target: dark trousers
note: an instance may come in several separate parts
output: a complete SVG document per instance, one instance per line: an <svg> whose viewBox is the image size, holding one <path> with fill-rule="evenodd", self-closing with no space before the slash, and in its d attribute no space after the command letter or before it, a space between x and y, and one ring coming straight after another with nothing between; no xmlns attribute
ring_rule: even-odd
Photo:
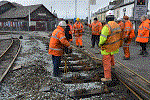
<svg viewBox="0 0 150 100"><path fill-rule="evenodd" d="M146 43L140 43L140 45L142 48L142 52L145 52L146 50Z"/></svg>
<svg viewBox="0 0 150 100"><path fill-rule="evenodd" d="M92 35L91 42L92 40L92 47L96 46L95 45L95 41L98 47L100 35Z"/></svg>
<svg viewBox="0 0 150 100"><path fill-rule="evenodd" d="M59 67L61 63L61 56L56 56L52 55L53 65L54 65L53 70L53 74L56 78L59 74Z"/></svg>

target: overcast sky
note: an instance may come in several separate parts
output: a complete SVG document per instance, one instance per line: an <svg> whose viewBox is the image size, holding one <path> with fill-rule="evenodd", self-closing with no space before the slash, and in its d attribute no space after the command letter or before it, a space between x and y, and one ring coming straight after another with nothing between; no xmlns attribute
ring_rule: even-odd
<svg viewBox="0 0 150 100"><path fill-rule="evenodd" d="M19 3L25 6L30 5L38 4L42 4L51 11L51 7L52 5L52 9L55 10L56 10L56 12L58 15L58 17L64 18L68 17L66 18L74 18L75 16L75 0L9 0L7 1ZM88 16L88 9L87 11L88 5L88 0L77 0L77 17L82 18L84 18L85 20L86 16ZM91 5L90 7L92 12L94 12L98 10L98 8L101 8L107 6L110 0L96 0L96 5ZM67 11L67 15L66 17L66 13Z"/></svg>
<svg viewBox="0 0 150 100"><path fill-rule="evenodd" d="M21 4L25 6L29 5L42 4L48 9L51 11L51 7L52 5L52 9L55 10L56 10L56 12L59 18L74 18L75 16L75 0L9 0L7 1L14 2ZM88 0L77 0L77 17L85 19L88 15ZM108 5L109 1L114 1L112 0L96 0L96 5L91 5L90 8L92 12L94 12L98 10L100 8L102 8ZM147 1L149 1L148 5L149 5L148 9L150 10L150 0Z"/></svg>

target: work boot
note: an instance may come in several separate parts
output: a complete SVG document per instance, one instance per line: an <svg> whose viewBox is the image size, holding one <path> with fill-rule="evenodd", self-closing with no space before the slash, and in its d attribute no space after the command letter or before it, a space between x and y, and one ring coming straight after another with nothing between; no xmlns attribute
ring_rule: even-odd
<svg viewBox="0 0 150 100"><path fill-rule="evenodd" d="M82 48L82 46L79 47Z"/></svg>
<svg viewBox="0 0 150 100"><path fill-rule="evenodd" d="M130 56L129 58L124 57L123 60L130 60Z"/></svg>
<svg viewBox="0 0 150 100"><path fill-rule="evenodd" d="M137 55L144 55L144 52L142 51Z"/></svg>
<svg viewBox="0 0 150 100"><path fill-rule="evenodd" d="M148 53L147 51L144 51L143 57L147 57Z"/></svg>
<svg viewBox="0 0 150 100"><path fill-rule="evenodd" d="M94 46L91 46L91 48L94 48Z"/></svg>
<svg viewBox="0 0 150 100"><path fill-rule="evenodd" d="M77 47L79 47L78 45Z"/></svg>
<svg viewBox="0 0 150 100"><path fill-rule="evenodd" d="M146 55L150 55L149 54L146 50L145 53Z"/></svg>
<svg viewBox="0 0 150 100"><path fill-rule="evenodd" d="M101 77L101 81L104 82L108 81L112 81L111 77L110 79L102 78Z"/></svg>

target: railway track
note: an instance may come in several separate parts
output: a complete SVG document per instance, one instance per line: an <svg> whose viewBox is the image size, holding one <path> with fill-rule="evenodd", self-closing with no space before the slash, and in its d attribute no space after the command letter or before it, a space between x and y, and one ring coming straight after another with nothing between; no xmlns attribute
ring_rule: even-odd
<svg viewBox="0 0 150 100"><path fill-rule="evenodd" d="M96 82L102 87L97 87L89 89L83 88L74 90L67 93L70 97L78 99L83 98L89 98L93 97L98 96L100 97L96 99L100 99L100 98L103 94L107 97L104 99L109 98L117 98L122 99L126 98L127 99L129 95L127 93L123 95L122 92L124 90L120 89L114 89L117 87L123 86L127 84L122 84L122 82L118 80L115 73L113 72L112 71L113 78L112 76L113 80L112 82L106 82L105 84L100 80L103 76L104 78L103 74L102 61L95 58L96 57L91 57L91 55L83 51L83 49L81 49L74 47L73 53L69 55L64 55L62 58L62 64L60 70L63 74L60 76L62 77L61 80L64 84L83 84L88 83L90 84ZM133 90L132 92L137 95L134 97L141 99ZM128 89L126 87L125 91L126 90L130 89L128 86ZM114 93L114 95L111 94ZM109 96L106 96L107 95Z"/></svg>
<svg viewBox="0 0 150 100"><path fill-rule="evenodd" d="M141 91L145 90L146 95L145 97L139 93L136 92L135 89L130 87L130 82L128 85L127 82L131 81L132 83L133 78L137 77L135 78L138 80L137 76L133 74L121 73L118 72L121 72L122 67L118 65L117 69L113 70L112 75L113 73L113 80L112 82L103 84L100 80L101 77L103 77L103 72L102 63L101 59L97 58L95 54L94 56L94 53L91 53L88 49L84 50L85 48L81 49L74 47L73 49L73 53L70 55L65 55L62 57L62 61L63 60L61 65L60 70L62 73L61 78L62 76L61 80L66 86L66 88L68 84L76 84L74 85L81 84L86 84L86 83L90 85L96 82L100 87L90 88L82 88L71 91L66 92L62 92L56 89L50 88L52 90L58 92L62 94L67 94L65 95L73 99L87 98L94 97L97 99L101 99L101 97L103 97L102 99L118 98L121 99L129 99L127 98L132 96L138 99L143 99L147 96L149 92L144 89ZM7 55L12 54L12 52L7 54L6 58L11 58L11 57ZM123 75L129 76L126 78L125 79L124 77ZM145 82L142 78L141 84L144 82ZM147 83L145 84L149 86L149 84ZM18 50L14 50L12 51L16 51ZM5 58L4 56L4 60L6 60ZM0 62L1 64L1 60L0 59ZM126 72L126 69L122 69L125 70ZM135 84L132 85L136 86ZM120 76L120 77L117 76L121 75ZM121 77L122 77L124 78L122 79ZM19 46L18 47L20 50ZM8 70L9 71L10 67ZM129 81L126 80L128 79ZM131 75L131 79L130 77Z"/></svg>
<svg viewBox="0 0 150 100"><path fill-rule="evenodd" d="M11 67L15 60L20 51L21 45L20 40L17 38L13 39L12 40L12 41L10 45L4 52L0 57L0 83L1 83L11 68Z"/></svg>
<svg viewBox="0 0 150 100"><path fill-rule="evenodd" d="M115 59L116 64L115 68L115 72L117 76L117 77L121 82L127 86L127 88L131 88L129 89L134 92L135 95L141 99L149 99L150 97L150 82L141 76L139 75L135 72L124 65L120 62L116 60ZM96 59L98 60L102 60L98 58L97 58L96 54L91 52L91 51L87 49L87 52ZM89 45L90 45L89 41L86 40Z"/></svg>

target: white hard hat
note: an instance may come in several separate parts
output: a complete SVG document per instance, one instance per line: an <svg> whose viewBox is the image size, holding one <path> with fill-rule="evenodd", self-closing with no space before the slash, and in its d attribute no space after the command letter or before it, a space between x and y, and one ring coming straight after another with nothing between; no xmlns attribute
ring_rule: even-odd
<svg viewBox="0 0 150 100"><path fill-rule="evenodd" d="M110 15L114 15L114 11L112 10L110 10L106 12L106 16Z"/></svg>
<svg viewBox="0 0 150 100"><path fill-rule="evenodd" d="M66 22L64 21L60 21L58 25L61 26L67 26Z"/></svg>

